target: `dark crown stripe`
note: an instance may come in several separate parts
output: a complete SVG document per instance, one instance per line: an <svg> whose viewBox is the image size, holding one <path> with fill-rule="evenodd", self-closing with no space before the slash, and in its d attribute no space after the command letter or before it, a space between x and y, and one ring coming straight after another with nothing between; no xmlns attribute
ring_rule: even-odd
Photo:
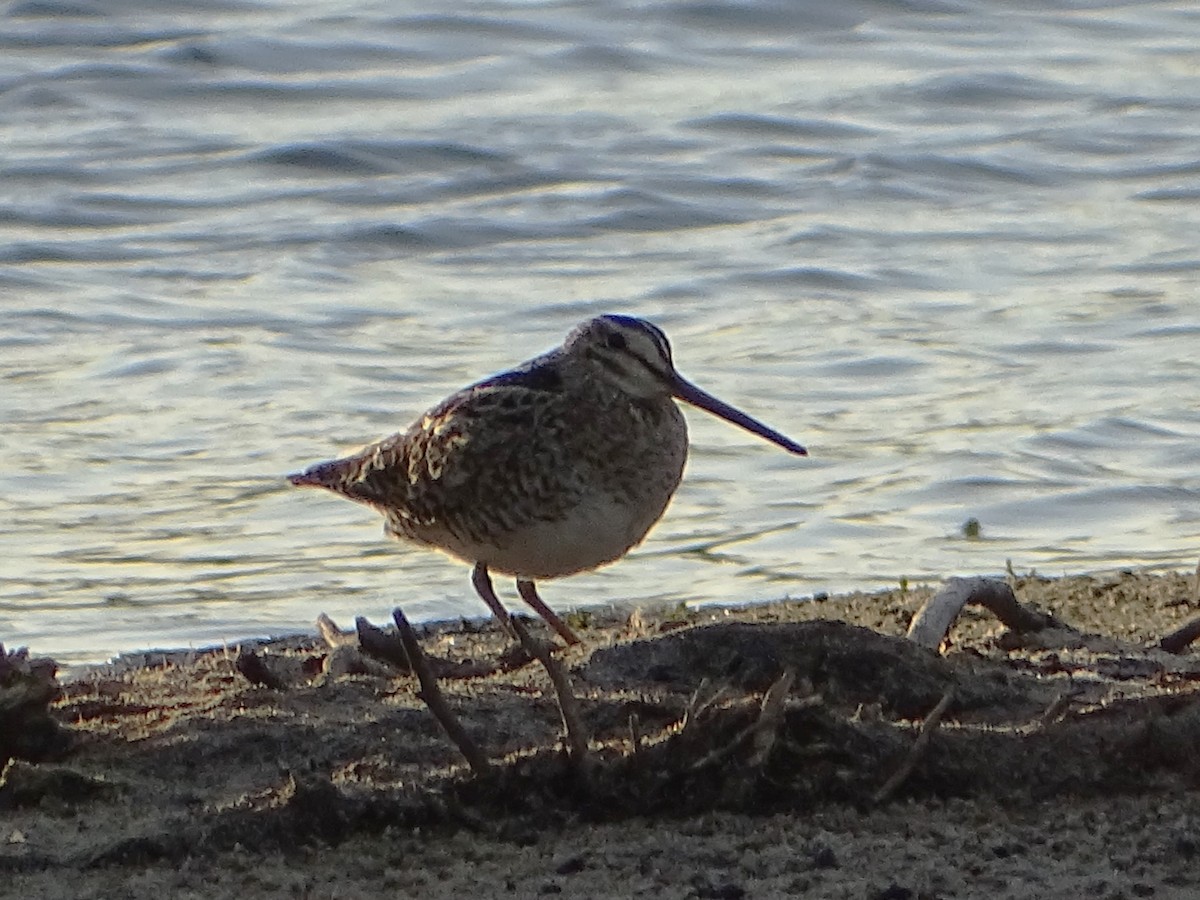
<svg viewBox="0 0 1200 900"><path fill-rule="evenodd" d="M669 364L672 364L672 354L669 342L664 333L659 328L649 321L635 317L616 314L612 314L602 317L624 327L638 330L649 336L654 343L661 358Z"/></svg>

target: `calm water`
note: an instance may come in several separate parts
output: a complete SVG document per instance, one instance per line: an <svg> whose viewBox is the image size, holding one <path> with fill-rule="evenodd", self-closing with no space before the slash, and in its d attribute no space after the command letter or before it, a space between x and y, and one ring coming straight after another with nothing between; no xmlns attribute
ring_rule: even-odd
<svg viewBox="0 0 1200 900"><path fill-rule="evenodd" d="M1052 574L1133 565L1192 566L1200 549L1200 67L1200 8L1191 3L1004 3L969 0L815 2L218 2L27 0L6 5L0 35L0 641L79 662L138 647L187 645L310 629L316 614L381 619L398 603L415 619L483 614L461 564L384 541L377 515L343 500L285 487L282 474L397 430L448 391L555 345L576 321L605 310L647 315L671 334L681 370L704 387L806 443L813 457L801 461L701 414L691 415L694 449L685 485L648 542L618 566L544 586L551 605L752 600L1002 570L1006 562ZM982 522L981 540L961 535L969 517Z"/></svg>

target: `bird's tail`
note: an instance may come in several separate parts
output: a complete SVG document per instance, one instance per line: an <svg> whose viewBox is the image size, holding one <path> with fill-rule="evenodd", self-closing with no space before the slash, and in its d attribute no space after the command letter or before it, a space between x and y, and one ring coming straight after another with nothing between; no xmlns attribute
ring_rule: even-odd
<svg viewBox="0 0 1200 900"><path fill-rule="evenodd" d="M287 476L292 485L320 487L356 501L373 505L387 505L389 481L380 471L381 466L388 461L380 456L379 445L373 445L355 455L315 464L301 472Z"/></svg>
<svg viewBox="0 0 1200 900"><path fill-rule="evenodd" d="M320 487L340 493L345 493L347 485L355 481L361 470L361 462L354 458L344 458L315 464L301 472L291 474L286 477L293 486L311 486Z"/></svg>

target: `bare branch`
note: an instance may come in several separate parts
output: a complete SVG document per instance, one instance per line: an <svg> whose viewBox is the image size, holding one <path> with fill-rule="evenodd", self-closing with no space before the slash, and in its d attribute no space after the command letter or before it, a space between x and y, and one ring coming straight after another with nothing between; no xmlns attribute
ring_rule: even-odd
<svg viewBox="0 0 1200 900"><path fill-rule="evenodd" d="M691 696L680 724L680 731L685 732L692 728L705 716L719 704L728 700L732 693L728 685L722 685L710 691L712 686L710 680L705 676Z"/></svg>
<svg viewBox="0 0 1200 900"><path fill-rule="evenodd" d="M413 671L409 659L397 634L387 632L375 626L363 617L357 617L355 623L359 644L363 652L387 663L401 672L409 673Z"/></svg>
<svg viewBox="0 0 1200 900"><path fill-rule="evenodd" d="M514 616L510 616L511 624L525 650L542 664L549 676L556 695L572 759L582 772L588 764L588 746L590 738L581 716L570 679L561 663L555 658L547 644L532 636L521 620Z"/></svg>
<svg viewBox="0 0 1200 900"><path fill-rule="evenodd" d="M784 711L787 707L785 703L795 678L795 672L790 668L785 670L781 676L764 694L759 715L754 722L740 731L732 740L713 750L691 765L691 771L698 771L722 762L731 756L748 740L752 739L754 749L748 761L750 765L756 766L764 764L773 746ZM799 705L808 706L819 704L820 698L814 695L803 699Z"/></svg>
<svg viewBox="0 0 1200 900"><path fill-rule="evenodd" d="M486 757L466 732L440 690L436 677L425 658L414 630L400 608L395 608L393 615L408 663L409 667L417 676L420 686L417 696L425 703L451 740L459 749L476 775L484 775L491 767Z"/></svg>
<svg viewBox="0 0 1200 900"><path fill-rule="evenodd" d="M766 762L773 747L785 707L785 702L795 679L795 671L788 667L782 675L768 690L763 699L760 715L755 727L753 738L754 750L748 762L753 766L760 766Z"/></svg>
<svg viewBox="0 0 1200 900"><path fill-rule="evenodd" d="M953 700L953 689L949 689L926 717L922 724L919 732L904 761L896 772L877 790L872 799L875 804L879 804L889 799L911 774L924 753L932 735L939 725L942 717Z"/></svg>

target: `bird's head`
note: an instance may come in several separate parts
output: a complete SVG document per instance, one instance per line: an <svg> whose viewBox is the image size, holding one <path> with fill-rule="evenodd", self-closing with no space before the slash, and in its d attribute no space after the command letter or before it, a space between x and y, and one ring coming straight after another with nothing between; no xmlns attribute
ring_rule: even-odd
<svg viewBox="0 0 1200 900"><path fill-rule="evenodd" d="M665 335L658 327L643 319L620 315L605 315L591 319L578 327L565 339L564 350L568 356L581 362L587 367L590 376L601 380L623 393L638 399L664 399L674 393L673 383L678 376L674 368L670 345Z"/></svg>
<svg viewBox="0 0 1200 900"><path fill-rule="evenodd" d="M665 335L658 327L643 319L621 315L603 315L584 322L567 337L561 351L570 359L584 362L589 376L600 379L622 393L639 400L665 400L670 397L678 398L752 432L794 453L802 455L807 453L802 446L702 390L681 376L675 368L670 345Z"/></svg>

